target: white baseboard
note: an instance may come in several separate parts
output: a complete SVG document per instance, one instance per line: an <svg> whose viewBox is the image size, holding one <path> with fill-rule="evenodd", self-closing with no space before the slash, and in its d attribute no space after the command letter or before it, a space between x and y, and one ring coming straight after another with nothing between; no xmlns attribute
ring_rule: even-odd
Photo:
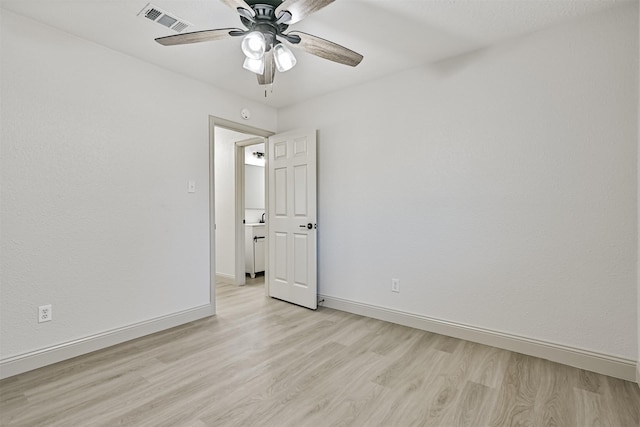
<svg viewBox="0 0 640 427"><path fill-rule="evenodd" d="M210 304L202 306L150 320L108 331L87 337L9 358L0 361L0 380L25 372L65 360L118 344L177 326L196 320L214 315L214 307Z"/></svg>
<svg viewBox="0 0 640 427"><path fill-rule="evenodd" d="M319 294L319 300L324 299L323 306L364 316L440 334L504 349L541 358L579 368L631 381L640 381L640 369L636 374L636 362L631 360L558 344L457 323L401 311Z"/></svg>

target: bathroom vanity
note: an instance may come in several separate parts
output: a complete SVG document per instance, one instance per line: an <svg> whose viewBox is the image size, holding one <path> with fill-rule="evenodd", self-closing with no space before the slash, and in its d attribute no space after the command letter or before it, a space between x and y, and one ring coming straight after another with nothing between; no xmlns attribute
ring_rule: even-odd
<svg viewBox="0 0 640 427"><path fill-rule="evenodd" d="M255 278L256 273L265 271L265 235L265 223L258 223L254 224L245 224L245 272L249 274L251 278Z"/></svg>

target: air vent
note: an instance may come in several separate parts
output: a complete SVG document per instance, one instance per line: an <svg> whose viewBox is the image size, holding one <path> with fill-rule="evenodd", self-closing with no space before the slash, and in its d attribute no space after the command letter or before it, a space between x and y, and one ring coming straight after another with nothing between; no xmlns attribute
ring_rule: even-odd
<svg viewBox="0 0 640 427"><path fill-rule="evenodd" d="M151 9L145 12L144 16L149 19L154 21L163 14L162 12L154 8L151 8Z"/></svg>
<svg viewBox="0 0 640 427"><path fill-rule="evenodd" d="M179 21L173 25L173 29L178 32L180 32L187 28L189 26L183 21Z"/></svg>
<svg viewBox="0 0 640 427"><path fill-rule="evenodd" d="M145 18L160 24L177 32L181 32L190 26L191 24L186 21L179 18L150 3L149 3L139 12L138 16Z"/></svg>

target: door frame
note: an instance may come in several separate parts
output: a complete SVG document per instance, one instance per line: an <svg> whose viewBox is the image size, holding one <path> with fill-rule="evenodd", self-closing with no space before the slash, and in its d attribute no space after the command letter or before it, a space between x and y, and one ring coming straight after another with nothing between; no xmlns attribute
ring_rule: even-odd
<svg viewBox="0 0 640 427"><path fill-rule="evenodd" d="M268 137L276 133L269 131L218 117L209 115L209 252L210 274L210 302L215 314L216 300L215 296L216 284L216 265L215 260L216 250L215 243L216 239L215 230L216 227L215 222L215 127L221 127L238 132L261 137L268 139ZM244 261L244 254L242 254L242 261ZM236 267L239 261L236 258ZM242 223L242 218L239 222ZM236 250L238 245L236 244Z"/></svg>

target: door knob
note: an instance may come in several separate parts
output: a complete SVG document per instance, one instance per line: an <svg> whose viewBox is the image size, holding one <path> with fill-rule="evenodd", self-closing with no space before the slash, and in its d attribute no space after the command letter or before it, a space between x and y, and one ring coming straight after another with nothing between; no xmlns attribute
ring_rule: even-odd
<svg viewBox="0 0 640 427"><path fill-rule="evenodd" d="M305 225L300 225L299 228L302 228L313 229L313 225L310 223L309 223Z"/></svg>

